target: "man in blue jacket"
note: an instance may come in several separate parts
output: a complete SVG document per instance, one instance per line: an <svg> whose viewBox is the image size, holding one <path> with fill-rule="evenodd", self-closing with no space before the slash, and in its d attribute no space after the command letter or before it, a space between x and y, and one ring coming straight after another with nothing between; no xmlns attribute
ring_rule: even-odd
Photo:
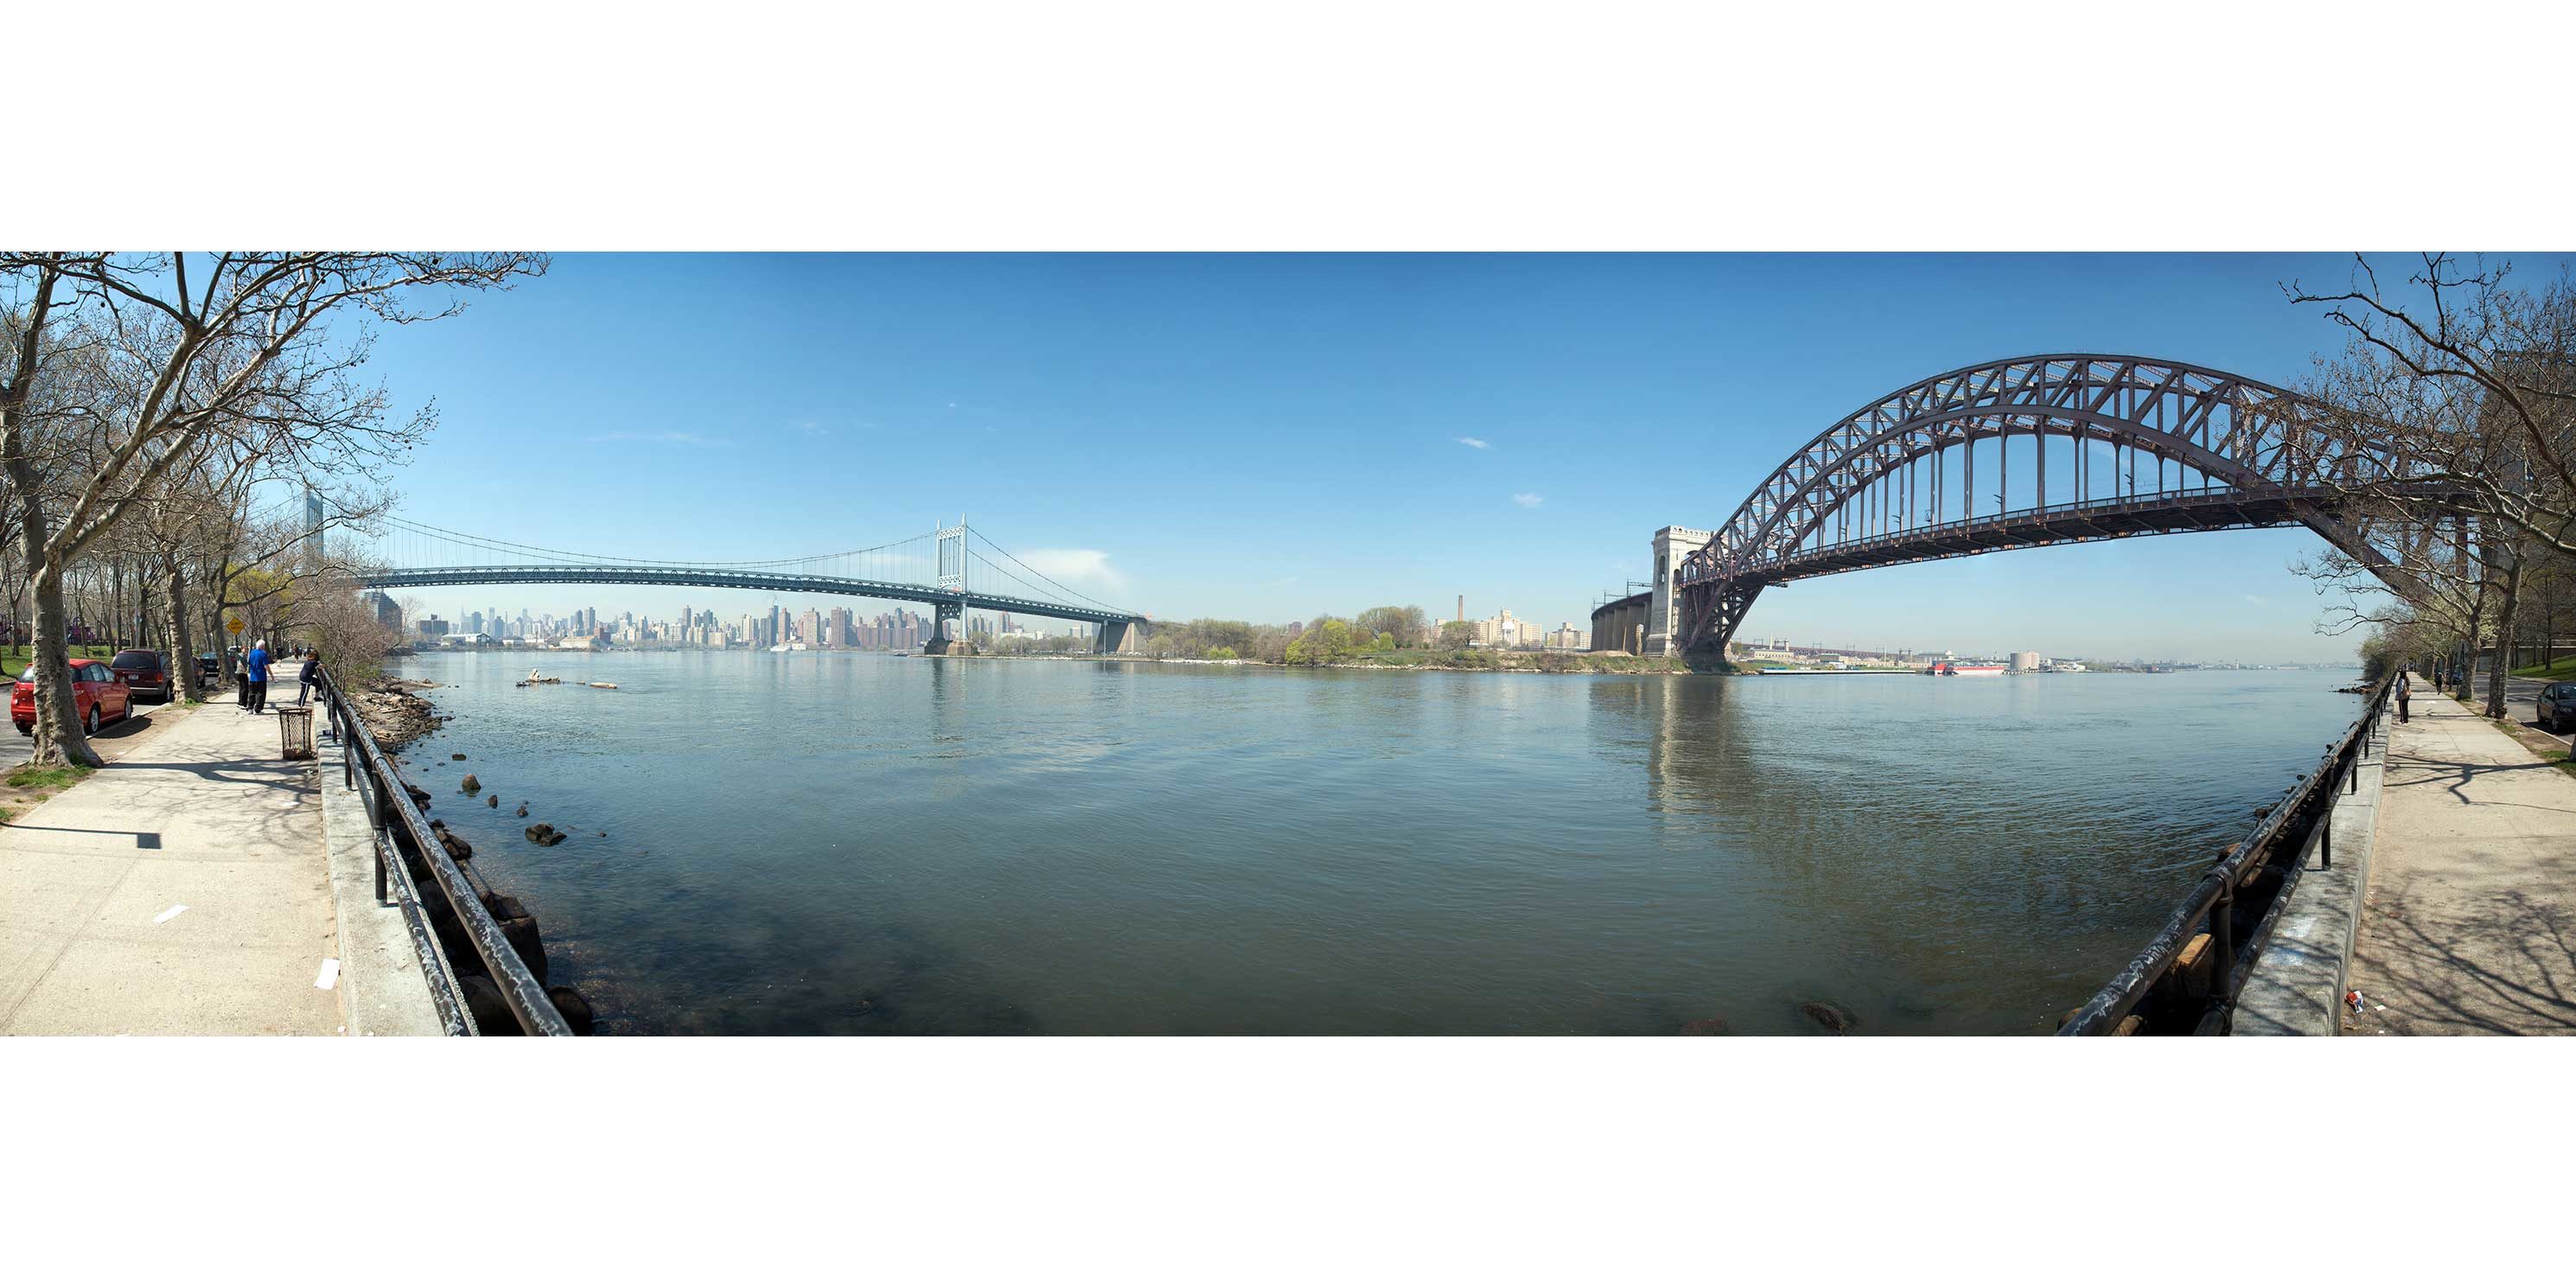
<svg viewBox="0 0 2576 1288"><path fill-rule="evenodd" d="M248 683L249 711L255 715L264 715L270 658L263 640L257 642L245 659L245 673Z"/></svg>

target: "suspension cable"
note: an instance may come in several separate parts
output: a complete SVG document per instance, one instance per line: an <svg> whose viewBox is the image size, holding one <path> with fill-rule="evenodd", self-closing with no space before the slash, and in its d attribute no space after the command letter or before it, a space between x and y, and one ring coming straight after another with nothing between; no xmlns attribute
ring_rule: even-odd
<svg viewBox="0 0 2576 1288"><path fill-rule="evenodd" d="M1061 593L1113 612L1123 612L1127 610L1064 586L1020 561L1008 551L989 539L979 537L983 544ZM976 535L969 529L969 536Z"/></svg>
<svg viewBox="0 0 2576 1288"><path fill-rule="evenodd" d="M920 534L877 546L853 550L766 561L662 561L554 549L467 534L420 522L389 516L384 520L390 525L411 531L415 535L438 537L501 553L543 554L556 557L637 566L716 568L772 568L882 552L908 543L927 540L930 534Z"/></svg>

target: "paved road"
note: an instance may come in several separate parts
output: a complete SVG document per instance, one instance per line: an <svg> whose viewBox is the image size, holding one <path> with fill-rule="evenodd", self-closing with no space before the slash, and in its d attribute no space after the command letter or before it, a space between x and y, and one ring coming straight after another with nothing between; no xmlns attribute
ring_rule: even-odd
<svg viewBox="0 0 2576 1288"><path fill-rule="evenodd" d="M335 1034L345 1025L338 987L317 987L326 960L340 957L318 797L305 768L279 759L278 721L211 703L176 720L135 752L0 828L0 1032L15 1034Z"/></svg>
<svg viewBox="0 0 2576 1288"><path fill-rule="evenodd" d="M2576 1033L2576 779L2455 701L2419 689L2411 723L2394 725L2365 902L2348 983L2365 995L2367 1010L2344 1021L2347 1034Z"/></svg>

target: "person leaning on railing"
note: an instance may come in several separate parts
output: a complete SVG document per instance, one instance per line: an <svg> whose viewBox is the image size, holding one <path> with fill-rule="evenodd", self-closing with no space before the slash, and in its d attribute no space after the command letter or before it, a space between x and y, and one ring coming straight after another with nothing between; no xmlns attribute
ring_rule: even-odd
<svg viewBox="0 0 2576 1288"><path fill-rule="evenodd" d="M299 672L299 688L298 703L303 704L308 701L311 690L316 683L320 662L318 648L308 651Z"/></svg>

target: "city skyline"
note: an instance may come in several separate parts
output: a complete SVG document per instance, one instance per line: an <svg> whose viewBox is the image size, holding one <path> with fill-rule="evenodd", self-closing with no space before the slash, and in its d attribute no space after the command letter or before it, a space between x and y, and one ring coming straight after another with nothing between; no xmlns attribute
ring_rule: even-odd
<svg viewBox="0 0 2576 1288"><path fill-rule="evenodd" d="M449 638L482 634L498 639L600 638L609 642L711 647L765 647L791 641L822 648L913 648L930 638L935 628L934 616L925 605L899 604L867 611L876 602L793 608L782 598L760 612L731 615L687 603L664 615L624 608L609 611L587 604L565 610L520 606L505 610L488 602L436 611L417 598L398 600L379 592L369 592L380 619L412 638ZM979 610L964 615L962 629L970 635L1037 639L1088 635L1094 625Z"/></svg>
<svg viewBox="0 0 2576 1288"><path fill-rule="evenodd" d="M2003 658L2028 651L2046 660L2176 662L2204 665L2340 664L2348 659L2253 654L2219 655L2156 654L2132 649L2085 651L2024 642L2005 646L1964 646L1946 641L1894 642L1795 636L1775 631L1753 631L1742 641L1750 647L1866 656ZM659 627L688 616L719 619L712 624L738 630L741 622L767 613L739 614L730 619L688 602L667 613L585 605L564 612L521 605L505 610L488 602L436 612L424 605L401 619L406 635L416 635L418 621L433 616L458 635L489 631L488 622L567 622L575 613L591 612L599 623L650 622ZM802 625L809 621L828 630L842 613L854 627L908 619L920 623L920 633L895 641L830 644L835 635L824 634L825 647L911 648L928 636L931 615L925 606L907 604L873 608L812 606L791 608L784 598L772 602L789 629L784 637L813 643ZM1488 616L1463 619L1479 629L1474 641L1479 646L1586 648L1581 618L1555 622L1519 618L1506 607ZM968 634L1009 635L1030 638L1084 637L1095 628L1088 624L977 610L965 616ZM781 639L774 635L754 643L739 637L734 647L764 647ZM1429 616L1432 632L1452 620L1455 616ZM861 600L857 604L876 607L885 601ZM1542 637L1544 644L1528 644L1530 636ZM1289 620L1310 625L1316 617Z"/></svg>

